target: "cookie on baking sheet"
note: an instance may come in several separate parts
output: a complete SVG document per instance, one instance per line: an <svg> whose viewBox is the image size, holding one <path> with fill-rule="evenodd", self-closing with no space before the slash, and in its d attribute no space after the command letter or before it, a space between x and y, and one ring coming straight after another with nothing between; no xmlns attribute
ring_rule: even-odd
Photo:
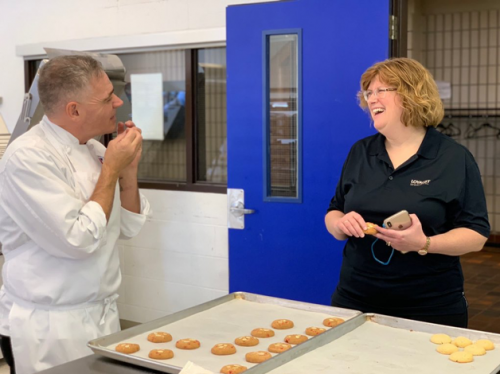
<svg viewBox="0 0 500 374"><path fill-rule="evenodd" d="M267 360L271 358L272 356L269 352L263 351L257 351L253 352L250 352L245 355L245 358L247 362L254 363L260 363Z"/></svg>
<svg viewBox="0 0 500 374"><path fill-rule="evenodd" d="M115 348L116 351L121 353L130 354L134 353L140 350L140 346L138 344L128 343L120 343L122 344L118 344Z"/></svg>
<svg viewBox="0 0 500 374"><path fill-rule="evenodd" d="M160 343L169 342L173 339L172 338L171 334L164 332L153 332L148 335L147 340L154 343Z"/></svg>
<svg viewBox="0 0 500 374"><path fill-rule="evenodd" d="M234 345L229 343L219 343L214 346L211 350L212 354L219 355L230 355L236 353L236 349Z"/></svg>
<svg viewBox="0 0 500 374"><path fill-rule="evenodd" d="M334 327L346 321L344 319L335 317L331 317L329 318L324 319L323 324L324 325L328 327Z"/></svg>
<svg viewBox="0 0 500 374"><path fill-rule="evenodd" d="M188 338L186 339L182 339L177 341L176 343L176 347L180 349L190 350L199 348L200 346L200 342L197 340Z"/></svg>
<svg viewBox="0 0 500 374"><path fill-rule="evenodd" d="M243 336L235 339L235 344L241 346L254 346L258 344L259 343L259 339L253 336Z"/></svg>
<svg viewBox="0 0 500 374"><path fill-rule="evenodd" d="M293 321L286 319L279 319L272 322L272 327L276 329L289 329L293 327L294 327L294 325Z"/></svg>
<svg viewBox="0 0 500 374"><path fill-rule="evenodd" d="M220 373L225 374L238 374L243 372L247 370L247 367L241 365L235 364L231 364L233 365L225 365L225 366L221 368Z"/></svg>
<svg viewBox="0 0 500 374"><path fill-rule="evenodd" d="M482 347L485 348L486 351L493 350L495 347L494 343L490 340L486 339L478 339L474 344Z"/></svg>
<svg viewBox="0 0 500 374"><path fill-rule="evenodd" d="M292 348L292 345L287 343L272 343L274 344L270 344L268 348L268 351L275 353L280 353Z"/></svg>
<svg viewBox="0 0 500 374"><path fill-rule="evenodd" d="M308 327L305 331L306 335L312 336L316 336L326 331L326 329L325 328L313 327Z"/></svg>
<svg viewBox="0 0 500 374"><path fill-rule="evenodd" d="M303 342L308 340L308 337L304 335L300 335L298 334L296 335L287 335L284 340L286 343L293 344L299 344Z"/></svg>
<svg viewBox="0 0 500 374"><path fill-rule="evenodd" d="M460 348L464 348L467 346L472 344L472 341L466 337L460 336L456 338L455 338L452 343L456 345L456 346Z"/></svg>
<svg viewBox="0 0 500 374"><path fill-rule="evenodd" d="M275 335L274 331L272 329L262 328L257 328L253 330L252 329L251 335L255 337L262 338L266 338L271 337Z"/></svg>
<svg viewBox="0 0 500 374"><path fill-rule="evenodd" d="M452 361L460 363L468 363L473 361L473 356L471 353L463 351L459 351L451 354L449 358Z"/></svg>
<svg viewBox="0 0 500 374"><path fill-rule="evenodd" d="M445 343L443 344L439 344L436 350L438 352L445 355L449 355L455 352L459 351L459 348L453 344L449 343Z"/></svg>
<svg viewBox="0 0 500 374"><path fill-rule="evenodd" d="M172 350L166 349L155 349L150 351L148 357L152 359L162 360L174 358L174 354Z"/></svg>
<svg viewBox="0 0 500 374"><path fill-rule="evenodd" d="M470 353L474 356L481 356L486 354L486 350L484 347L474 344L467 346L464 349L465 352L469 352Z"/></svg>
<svg viewBox="0 0 500 374"><path fill-rule="evenodd" d="M446 334L438 333L440 334L435 334L431 336L430 341L435 344L447 344L452 342L452 340L450 336Z"/></svg>

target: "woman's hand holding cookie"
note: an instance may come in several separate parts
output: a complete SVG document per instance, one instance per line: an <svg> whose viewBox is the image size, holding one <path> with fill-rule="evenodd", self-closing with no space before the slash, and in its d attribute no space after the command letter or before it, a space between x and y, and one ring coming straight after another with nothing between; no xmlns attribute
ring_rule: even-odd
<svg viewBox="0 0 500 374"><path fill-rule="evenodd" d="M375 224L370 222L366 222L366 227L367 227L364 231L363 229L364 234L371 235L376 235L378 232L376 228L378 226Z"/></svg>
<svg viewBox="0 0 500 374"><path fill-rule="evenodd" d="M365 234L364 230L368 230L367 224L364 220L361 215L353 211L346 214L336 222L337 229L339 230L349 237L364 238ZM372 231L368 232L371 234Z"/></svg>

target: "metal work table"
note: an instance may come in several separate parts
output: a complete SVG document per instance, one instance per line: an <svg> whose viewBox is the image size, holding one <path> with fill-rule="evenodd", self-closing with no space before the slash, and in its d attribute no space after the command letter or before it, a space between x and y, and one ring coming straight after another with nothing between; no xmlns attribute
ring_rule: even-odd
<svg viewBox="0 0 500 374"><path fill-rule="evenodd" d="M69 374L67 373L76 374L158 374L161 372L154 370L125 363L94 354L83 358L69 362L65 364L58 366L39 372L39 374Z"/></svg>

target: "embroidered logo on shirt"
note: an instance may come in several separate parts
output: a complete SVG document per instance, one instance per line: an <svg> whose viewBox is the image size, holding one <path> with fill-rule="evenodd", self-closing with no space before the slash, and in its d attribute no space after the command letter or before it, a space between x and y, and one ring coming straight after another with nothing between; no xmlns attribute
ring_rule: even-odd
<svg viewBox="0 0 500 374"><path fill-rule="evenodd" d="M410 185L411 186L418 186L429 185L431 180L422 180L424 181L417 180L413 180L412 178Z"/></svg>
<svg viewBox="0 0 500 374"><path fill-rule="evenodd" d="M104 160L104 157L100 156L97 156L97 157L99 160L102 165Z"/></svg>

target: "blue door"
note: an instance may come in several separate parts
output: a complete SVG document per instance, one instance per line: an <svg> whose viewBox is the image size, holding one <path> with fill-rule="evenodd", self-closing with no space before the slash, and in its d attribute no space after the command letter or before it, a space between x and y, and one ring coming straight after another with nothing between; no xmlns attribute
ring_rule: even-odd
<svg viewBox="0 0 500 374"><path fill-rule="evenodd" d="M356 140L374 133L369 116L358 107L356 96L361 74L374 63L388 58L389 32L389 1L297 0L227 7L227 102L228 188L244 190L244 208L255 210L253 214L245 215L245 229L229 229L229 258L230 292L243 291L328 305L338 280L344 243L336 241L325 229L324 216L340 175L343 163L351 146Z"/></svg>

